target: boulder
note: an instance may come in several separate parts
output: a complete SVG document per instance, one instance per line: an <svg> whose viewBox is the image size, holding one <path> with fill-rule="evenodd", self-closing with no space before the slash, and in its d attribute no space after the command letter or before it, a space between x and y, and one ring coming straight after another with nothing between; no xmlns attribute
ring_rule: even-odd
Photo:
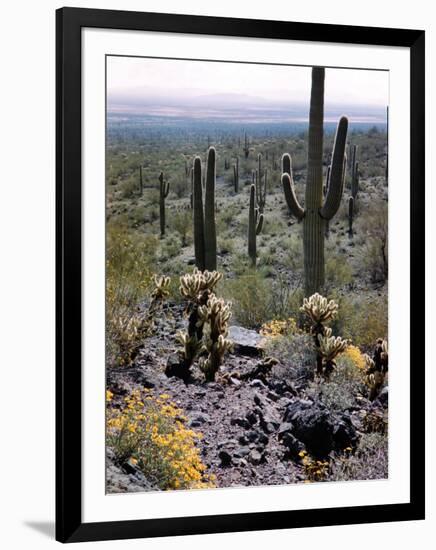
<svg viewBox="0 0 436 550"><path fill-rule="evenodd" d="M321 402L315 402L297 399L289 404L286 409L284 417L285 422L292 424L292 429L285 432L290 434L303 444L310 454L318 458L324 458L332 451L340 451L349 446L353 446L357 443L358 437L356 430L348 414L329 411ZM295 446L295 442L290 440L290 446Z"/></svg>
<svg viewBox="0 0 436 550"><path fill-rule="evenodd" d="M261 352L260 345L262 338L256 331L237 326L229 326L229 337L233 342L233 349L235 353L252 357L258 356Z"/></svg>

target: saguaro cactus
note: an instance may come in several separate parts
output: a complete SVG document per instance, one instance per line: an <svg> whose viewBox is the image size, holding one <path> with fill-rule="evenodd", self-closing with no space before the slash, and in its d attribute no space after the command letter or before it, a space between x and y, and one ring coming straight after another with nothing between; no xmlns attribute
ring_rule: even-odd
<svg viewBox="0 0 436 550"><path fill-rule="evenodd" d="M210 147L208 151L206 177L205 198L204 221L204 233L205 255L205 269L212 271L216 270L217 263L216 256L217 252L216 235L215 210L215 196L216 174L216 152L214 147Z"/></svg>
<svg viewBox="0 0 436 550"><path fill-rule="evenodd" d="M159 176L160 202L160 224L161 236L165 236L165 200L168 195L169 191L169 181L165 181L163 172L161 172Z"/></svg>
<svg viewBox="0 0 436 550"><path fill-rule="evenodd" d="M255 207L255 185L252 184L250 190L249 216L248 233L248 253L251 260L253 266L255 267L257 258L257 244L256 240L257 235L261 232L263 224L263 214L259 213L259 209Z"/></svg>
<svg viewBox="0 0 436 550"><path fill-rule="evenodd" d="M349 196L348 213L349 231L348 231L350 239L353 235L353 227L354 207L354 199L352 195L350 198Z"/></svg>
<svg viewBox="0 0 436 550"><path fill-rule="evenodd" d="M350 183L351 190L351 194L355 202L358 194L359 182L359 164L357 160L357 147L355 144L353 147L351 165L350 169L351 171L351 185Z"/></svg>
<svg viewBox="0 0 436 550"><path fill-rule="evenodd" d="M305 292L308 297L323 288L325 279L324 243L325 237L325 220L331 220L339 208L343 190L344 178L344 160L345 146L348 127L348 120L344 115L339 121L336 133L331 165L329 188L323 204L323 169L322 165L323 139L324 91L325 68L315 66L312 70L312 84L310 105L307 177L305 196L305 209L301 207L295 194L290 157L283 160L283 164L290 170L282 174L282 183L286 201L291 212L299 220L303 220L303 237L305 284Z"/></svg>
<svg viewBox="0 0 436 550"><path fill-rule="evenodd" d="M263 214L266 202L267 182L267 169L265 169L262 177L262 156L259 152L258 157L258 168L255 172L255 180L256 198L256 202L259 209L259 213Z"/></svg>
<svg viewBox="0 0 436 550"><path fill-rule="evenodd" d="M238 193L239 189L239 157L236 157L236 162L233 166L233 175L234 189L235 193Z"/></svg>
<svg viewBox="0 0 436 550"><path fill-rule="evenodd" d="M243 149L246 160L247 159L249 155L249 142L248 137L246 132L245 131L244 138L244 149Z"/></svg>
<svg viewBox="0 0 436 550"><path fill-rule="evenodd" d="M140 165L139 168L139 188L140 196L144 195L143 194L143 180L142 165Z"/></svg>
<svg viewBox="0 0 436 550"><path fill-rule="evenodd" d="M216 154L214 146L208 149L206 176L205 195L205 204L203 212L203 200L202 177L201 159L197 156L194 160L193 177L193 206L194 240L195 260L197 268L202 271L206 269L213 272L216 268L216 235L215 212L215 183L216 175L215 171L216 161Z"/></svg>

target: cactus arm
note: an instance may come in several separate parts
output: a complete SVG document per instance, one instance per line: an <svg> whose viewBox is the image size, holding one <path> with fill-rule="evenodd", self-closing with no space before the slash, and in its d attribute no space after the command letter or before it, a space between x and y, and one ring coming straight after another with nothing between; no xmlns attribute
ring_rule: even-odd
<svg viewBox="0 0 436 550"><path fill-rule="evenodd" d="M302 220L305 214L304 210L301 206L296 196L293 183L292 174L286 173L282 173L282 184L287 205L292 214L296 217L298 221Z"/></svg>
<svg viewBox="0 0 436 550"><path fill-rule="evenodd" d="M216 235L215 212L215 192L216 170L216 152L214 147L210 147L208 152L207 161L206 186L205 193L204 224L205 269L212 271L216 271Z"/></svg>
<svg viewBox="0 0 436 550"><path fill-rule="evenodd" d="M331 166L329 186L324 204L320 210L320 214L323 219L329 220L335 215L339 208L343 191L344 160L345 148L348 126L348 119L344 115L339 121L336 133Z"/></svg>
<svg viewBox="0 0 436 550"><path fill-rule="evenodd" d="M193 176L194 180L193 191L193 205L194 213L193 217L194 229L194 240L195 260L197 268L202 272L205 268L205 256L204 233L204 219L203 210L202 187L202 173L201 160L199 157L195 157L194 162Z"/></svg>
<svg viewBox="0 0 436 550"><path fill-rule="evenodd" d="M291 158L289 154L285 153L282 157L282 173L292 174L291 173L291 169L292 171L291 164Z"/></svg>
<svg viewBox="0 0 436 550"><path fill-rule="evenodd" d="M168 196L169 192L170 184L168 180L166 183L166 185L164 190L164 194L163 192L165 199Z"/></svg>
<svg viewBox="0 0 436 550"><path fill-rule="evenodd" d="M258 235L261 233L263 226L264 219L264 215L262 214L260 214L257 224L256 229L256 235Z"/></svg>

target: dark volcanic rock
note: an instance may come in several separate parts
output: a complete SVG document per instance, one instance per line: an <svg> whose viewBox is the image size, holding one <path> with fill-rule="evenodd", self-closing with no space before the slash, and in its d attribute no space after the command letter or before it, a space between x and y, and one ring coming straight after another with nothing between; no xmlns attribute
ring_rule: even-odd
<svg viewBox="0 0 436 550"><path fill-rule="evenodd" d="M304 445L288 430L286 431L281 431L278 436L279 441L286 447L285 458L291 458L295 460L298 458L300 452L304 450Z"/></svg>
<svg viewBox="0 0 436 550"><path fill-rule="evenodd" d="M232 461L232 458L230 454L225 450L221 450L218 455L221 463L221 465L225 467L230 465Z"/></svg>
<svg viewBox="0 0 436 550"><path fill-rule="evenodd" d="M388 395L389 393L388 386L384 386L386 387L383 387L378 396L375 403L379 403L382 407L387 408L388 406Z"/></svg>
<svg viewBox="0 0 436 550"><path fill-rule="evenodd" d="M189 371L180 359L180 358L177 354L173 354L168 358L165 370L166 377L176 377L181 379L185 382L189 380L190 376L190 372Z"/></svg>
<svg viewBox="0 0 436 550"><path fill-rule="evenodd" d="M236 425L246 429L250 428L250 424L248 420L246 418L234 417L230 419L230 424L234 426Z"/></svg>
<svg viewBox="0 0 436 550"><path fill-rule="evenodd" d="M355 428L352 423L349 415L331 412L320 402L314 403L304 400L296 400L287 406L284 418L285 422L292 424L292 430L285 432L290 434L306 446L308 451L316 457L325 457L333 450L339 451L349 446L354 446L358 438ZM295 446L295 442L290 440L290 446Z"/></svg>

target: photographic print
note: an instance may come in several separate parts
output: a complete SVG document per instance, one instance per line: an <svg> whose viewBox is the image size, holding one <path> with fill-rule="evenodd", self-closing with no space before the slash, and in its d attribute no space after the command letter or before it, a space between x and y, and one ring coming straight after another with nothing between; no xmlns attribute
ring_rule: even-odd
<svg viewBox="0 0 436 550"><path fill-rule="evenodd" d="M205 489L384 479L388 478L388 163L389 71L362 68L340 68L118 56L106 56L106 493Z"/></svg>

